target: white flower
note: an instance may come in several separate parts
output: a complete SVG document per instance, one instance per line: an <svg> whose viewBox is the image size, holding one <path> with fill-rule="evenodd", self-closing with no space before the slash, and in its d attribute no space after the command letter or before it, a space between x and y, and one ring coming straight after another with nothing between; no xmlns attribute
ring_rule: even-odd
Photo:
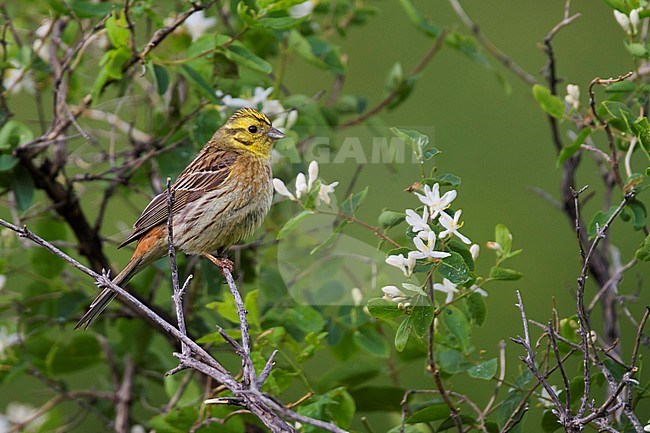
<svg viewBox="0 0 650 433"><path fill-rule="evenodd" d="M33 43L32 47L36 55L40 58L47 63L50 63L50 43L46 39L50 32L51 32L54 21L50 19L44 19L34 33L36 37Z"/></svg>
<svg viewBox="0 0 650 433"><path fill-rule="evenodd" d="M639 14L644 8L638 8L631 11L629 17L624 13L614 9L614 15L617 22L628 35L633 36L637 34L637 30L640 23L640 19Z"/></svg>
<svg viewBox="0 0 650 433"><path fill-rule="evenodd" d="M253 93L248 97L233 97L227 94L225 95L218 89L215 94L222 99L222 105L219 110L224 110L228 108L236 109L246 107L257 107L268 116L273 119L274 126L284 131L291 128L297 120L298 116L298 112L294 109L286 110L278 100L272 99L268 99L273 91L273 87L265 88L258 86L253 89Z"/></svg>
<svg viewBox="0 0 650 433"><path fill-rule="evenodd" d="M0 275L0 293L3 290L6 283L7 279L6 275Z"/></svg>
<svg viewBox="0 0 650 433"><path fill-rule="evenodd" d="M6 426L8 424L11 426L21 425L31 420L29 423L29 429L22 429L19 431L36 431L46 420L46 416L39 416L32 420L33 415L36 410L33 406L26 404L14 402L10 402L7 406L5 415L0 415L0 427ZM0 430L3 432L10 431L10 429Z"/></svg>
<svg viewBox="0 0 650 433"><path fill-rule="evenodd" d="M319 169L318 163L315 159L309 164L308 171L308 180L307 187L310 191L313 185L313 184L318 177Z"/></svg>
<svg viewBox="0 0 650 433"><path fill-rule="evenodd" d="M480 252L480 246L477 244L473 244L469 249L471 256L474 261L476 261Z"/></svg>
<svg viewBox="0 0 650 433"><path fill-rule="evenodd" d="M481 296L486 297L488 296L488 293L477 285L473 285L470 287L470 291L475 292L480 294Z"/></svg>
<svg viewBox="0 0 650 433"><path fill-rule="evenodd" d="M434 283L433 288L437 291L443 292L444 293L448 293L444 303L450 303L453 299L454 294L458 292L457 286L445 277L442 284L438 283Z"/></svg>
<svg viewBox="0 0 650 433"><path fill-rule="evenodd" d="M393 302L398 303L408 298L400 289L395 286L391 285L389 286L385 286L381 289L384 294L383 298L389 301Z"/></svg>
<svg viewBox="0 0 650 433"><path fill-rule="evenodd" d="M415 256L417 253L411 250L405 258L403 254L395 255L391 255L386 258L385 262L390 265L401 269L405 276L409 277L412 273L414 267L416 263L416 258Z"/></svg>
<svg viewBox="0 0 650 433"><path fill-rule="evenodd" d="M276 192L281 195L288 197L292 200L296 200L296 198L288 189L285 184L281 179L275 178L273 180L273 185Z"/></svg>
<svg viewBox="0 0 650 433"><path fill-rule="evenodd" d="M12 67L7 68L4 75L3 84L4 88L11 94L15 94L19 93L23 90L31 94L35 94L35 84L30 71L21 68L19 64L13 60L9 62Z"/></svg>
<svg viewBox="0 0 650 433"><path fill-rule="evenodd" d="M629 18L630 18L630 24L632 28L633 32L633 34L636 34L640 21L639 12L644 9L642 8L639 8L631 10Z"/></svg>
<svg viewBox="0 0 650 433"><path fill-rule="evenodd" d="M486 243L486 247L491 250L495 251L499 253L503 253L503 249L501 245L497 242L493 241L490 241Z"/></svg>
<svg viewBox="0 0 650 433"><path fill-rule="evenodd" d="M567 94L565 97L565 101L575 110L579 109L580 101L580 90L578 85L568 84L567 87Z"/></svg>
<svg viewBox="0 0 650 433"><path fill-rule="evenodd" d="M277 114L273 121L274 126L284 132L292 128L295 124L297 120L298 116L298 111L294 109L290 109L288 112L284 111Z"/></svg>
<svg viewBox="0 0 650 433"><path fill-rule="evenodd" d="M650 432L650 424L649 424L645 426L644 425L644 430L642 431L646 432Z"/></svg>
<svg viewBox="0 0 650 433"><path fill-rule="evenodd" d="M462 227L463 223L458 221L462 212L461 210L457 210L455 213L453 218L446 213L441 213L439 219L440 223L446 230L440 232L439 237L444 238L453 235L457 236L462 242L466 244L470 244L472 242L466 237L457 231Z"/></svg>
<svg viewBox="0 0 650 433"><path fill-rule="evenodd" d="M432 188L427 185L424 186L424 196L416 192L416 194L422 203L428 206L431 214L430 217L432 220L436 218L440 212L449 207L452 201L456 198L457 192L453 190L447 192L441 196L439 192L440 185L437 182Z"/></svg>
<svg viewBox="0 0 650 433"><path fill-rule="evenodd" d="M335 188L340 183L338 182L333 182L329 184L321 183L317 199L317 204L321 201L327 205L329 205L331 201L330 194L334 193Z"/></svg>
<svg viewBox="0 0 650 433"><path fill-rule="evenodd" d="M554 407L554 404L552 399L546 388L543 388L538 399L538 402L543 406L548 408L553 407ZM556 386L552 385L551 387L552 389L556 395L558 394L558 390Z"/></svg>
<svg viewBox="0 0 650 433"><path fill-rule="evenodd" d="M206 18L203 9L194 13L188 17L185 21L183 25L191 35L193 41L197 39L204 34L207 30L215 25L217 21L216 17L210 17Z"/></svg>
<svg viewBox="0 0 650 433"><path fill-rule="evenodd" d="M130 433L146 433L146 429L141 425L137 424L135 425L133 425L130 430Z"/></svg>
<svg viewBox="0 0 650 433"><path fill-rule="evenodd" d="M10 347L15 344L19 341L18 334L15 333L11 334L8 333L8 329L5 327L0 327L0 359L4 359L4 352Z"/></svg>
<svg viewBox="0 0 650 433"><path fill-rule="evenodd" d="M304 194L309 192L307 181L305 176L302 172L297 175L295 183L296 189L296 196L298 199Z"/></svg>
<svg viewBox="0 0 650 433"><path fill-rule="evenodd" d="M351 290L351 295L354 306L360 306L363 300L363 294L359 288L356 287Z"/></svg>
<svg viewBox="0 0 650 433"><path fill-rule="evenodd" d="M406 210L406 222L412 227L412 231L416 233L421 231L425 231L427 232L431 230L428 224L429 212L428 214L428 209L425 205L422 217L413 210L409 209Z"/></svg>
<svg viewBox="0 0 650 433"><path fill-rule="evenodd" d="M435 251L436 234L432 231L426 232L420 232L420 234L426 234L426 243L422 240L420 236L416 236L413 241L418 251L413 252L412 256L417 259L429 259L444 258L449 256L452 254L445 252Z"/></svg>
<svg viewBox="0 0 650 433"><path fill-rule="evenodd" d="M311 14L316 4L314 0L309 0L298 4L291 7L288 12L291 17L296 18L301 18Z"/></svg>

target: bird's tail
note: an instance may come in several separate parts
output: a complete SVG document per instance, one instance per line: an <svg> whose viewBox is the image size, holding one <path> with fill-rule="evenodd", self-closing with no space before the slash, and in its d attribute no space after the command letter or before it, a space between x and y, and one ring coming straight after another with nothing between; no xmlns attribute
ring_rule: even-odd
<svg viewBox="0 0 650 433"><path fill-rule="evenodd" d="M84 330L87 329L117 295L114 291L109 288L104 288L91 304L88 310L78 322L74 329L78 329L82 327ZM121 287L122 285L127 283L138 271L142 260L140 259L132 258L122 271L112 280L113 283Z"/></svg>

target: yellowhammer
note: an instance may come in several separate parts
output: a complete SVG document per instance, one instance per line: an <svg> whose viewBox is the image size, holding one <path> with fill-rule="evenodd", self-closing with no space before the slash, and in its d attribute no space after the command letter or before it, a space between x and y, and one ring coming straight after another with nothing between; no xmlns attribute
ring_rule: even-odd
<svg viewBox="0 0 650 433"><path fill-rule="evenodd" d="M284 137L283 133L274 127L265 115L253 108L242 108L237 111L213 136L195 158L180 175L172 187L174 191L173 218L174 245L187 254L204 255L231 246L250 234L260 226L271 205L273 193L270 153L273 141ZM129 262L113 281L116 285L123 285L147 265L165 256L168 251L167 225L168 215L167 193L163 192L155 197L144 210L134 226L133 232L119 247L137 241L135 252ZM111 289L104 289L91 305L87 313L80 319L75 328L88 327L116 295Z"/></svg>

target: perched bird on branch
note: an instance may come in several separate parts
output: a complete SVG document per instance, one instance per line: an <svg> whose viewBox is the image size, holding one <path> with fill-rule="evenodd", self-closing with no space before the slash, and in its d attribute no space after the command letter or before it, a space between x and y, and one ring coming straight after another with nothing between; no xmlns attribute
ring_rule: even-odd
<svg viewBox="0 0 650 433"><path fill-rule="evenodd" d="M253 108L243 108L235 112L213 136L172 185L173 197L172 210L174 245L185 253L193 255L209 255L212 251L223 250L250 235L260 226L271 205L273 193L270 151L274 140L283 138L284 134L273 126L265 115ZM136 249L131 259L113 281L118 286L125 284L139 271L168 253L168 194L166 190L152 199L135 224L133 232L119 247L137 241ZM87 328L117 295L106 287L92 303L89 309L79 321L75 328Z"/></svg>

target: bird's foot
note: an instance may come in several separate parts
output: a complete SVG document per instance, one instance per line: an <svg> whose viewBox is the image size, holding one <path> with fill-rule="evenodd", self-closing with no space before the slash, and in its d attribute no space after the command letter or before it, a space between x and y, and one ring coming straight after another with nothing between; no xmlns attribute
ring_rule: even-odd
<svg viewBox="0 0 650 433"><path fill-rule="evenodd" d="M221 257L216 257L211 254L206 254L203 255L210 260L213 264L223 270L228 270L231 274L234 269L234 263L229 259L225 256Z"/></svg>

